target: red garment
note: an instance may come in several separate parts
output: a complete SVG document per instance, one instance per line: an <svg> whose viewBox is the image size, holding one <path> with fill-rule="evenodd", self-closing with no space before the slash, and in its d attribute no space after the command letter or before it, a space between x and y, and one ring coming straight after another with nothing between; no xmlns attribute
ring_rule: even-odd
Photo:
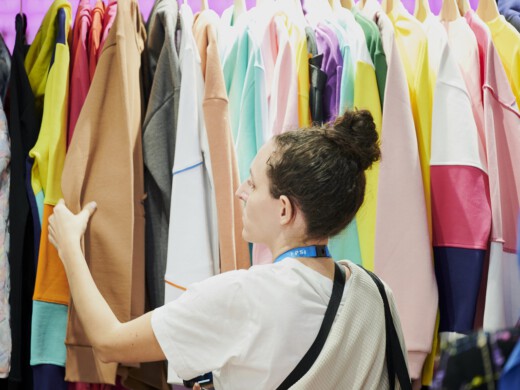
<svg viewBox="0 0 520 390"><path fill-rule="evenodd" d="M78 7L74 24L72 46L71 75L69 90L69 119L67 135L67 148L70 143L76 124L80 112L87 95L90 84L89 67L89 61L87 47L90 27L92 22L90 0L80 0Z"/></svg>

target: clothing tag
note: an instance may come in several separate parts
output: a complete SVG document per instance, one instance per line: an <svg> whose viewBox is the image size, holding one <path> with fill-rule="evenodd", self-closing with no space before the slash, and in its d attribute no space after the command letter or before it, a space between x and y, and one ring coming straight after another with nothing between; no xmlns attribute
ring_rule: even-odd
<svg viewBox="0 0 520 390"><path fill-rule="evenodd" d="M311 258L322 257L331 257L328 247L325 245L311 245L313 246L298 247L287 251L278 256L274 261L274 263L278 262L288 257L296 258L301 257Z"/></svg>

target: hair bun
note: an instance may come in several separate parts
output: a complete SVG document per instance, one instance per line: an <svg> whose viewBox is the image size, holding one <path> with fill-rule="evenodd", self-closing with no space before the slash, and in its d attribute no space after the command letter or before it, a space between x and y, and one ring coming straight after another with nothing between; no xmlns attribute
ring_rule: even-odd
<svg viewBox="0 0 520 390"><path fill-rule="evenodd" d="M380 159L381 155L379 144L379 138L373 118L371 114L368 110L347 110L342 116L338 116L335 121L329 124L326 128L326 137L342 148L348 155L354 155L359 167L361 171L368 169L372 164Z"/></svg>

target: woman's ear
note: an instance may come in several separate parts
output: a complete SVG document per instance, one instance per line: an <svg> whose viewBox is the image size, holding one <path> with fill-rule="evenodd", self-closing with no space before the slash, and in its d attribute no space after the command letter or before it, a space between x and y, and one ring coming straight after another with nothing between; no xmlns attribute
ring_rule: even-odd
<svg viewBox="0 0 520 390"><path fill-rule="evenodd" d="M283 195L279 197L280 205L280 222L283 226L287 224L293 220L296 214L296 209L293 204L287 196Z"/></svg>

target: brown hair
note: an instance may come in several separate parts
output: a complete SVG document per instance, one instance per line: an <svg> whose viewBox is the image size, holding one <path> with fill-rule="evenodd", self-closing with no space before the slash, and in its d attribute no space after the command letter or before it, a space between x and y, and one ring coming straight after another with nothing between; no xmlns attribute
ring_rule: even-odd
<svg viewBox="0 0 520 390"><path fill-rule="evenodd" d="M322 126L287 132L274 137L275 149L268 162L267 173L270 180L270 192L275 199L285 194L303 213L307 224L307 239L320 239L329 237L338 233L349 224L363 203L366 183L364 171L380 158L378 136L371 112L364 110L346 111L346 112L335 120Z"/></svg>

